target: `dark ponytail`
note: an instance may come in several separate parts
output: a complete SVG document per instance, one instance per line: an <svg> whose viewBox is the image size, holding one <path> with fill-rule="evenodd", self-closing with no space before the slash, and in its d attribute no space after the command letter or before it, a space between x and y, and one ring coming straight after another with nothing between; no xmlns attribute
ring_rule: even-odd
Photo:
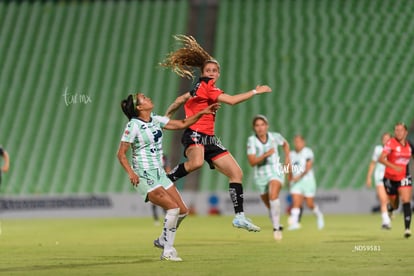
<svg viewBox="0 0 414 276"><path fill-rule="evenodd" d="M134 117L138 117L138 113L136 109L136 106L134 106L133 95L130 94L127 98L121 101L121 108L124 114L127 116L128 120L130 120Z"/></svg>

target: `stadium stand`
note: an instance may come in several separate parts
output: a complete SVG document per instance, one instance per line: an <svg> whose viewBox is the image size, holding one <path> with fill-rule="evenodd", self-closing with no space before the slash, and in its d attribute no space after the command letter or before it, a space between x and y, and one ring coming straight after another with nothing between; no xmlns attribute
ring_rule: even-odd
<svg viewBox="0 0 414 276"><path fill-rule="evenodd" d="M163 114L168 105L175 97L179 79L171 73L159 68L158 63L172 47L170 38L173 34L185 32L188 9L188 1L0 1L0 62L1 66L0 81L0 109L2 113L0 139L12 157L12 169L4 178L1 194L41 194L123 192L131 191L127 177L118 164L116 153L121 135L127 121L120 108L120 102L129 93L141 91L152 97L155 104L155 111ZM170 135L166 134L165 149L169 149Z"/></svg>
<svg viewBox="0 0 414 276"><path fill-rule="evenodd" d="M12 168L4 178L0 194L81 194L132 191L125 174L116 159L116 152L126 119L119 108L119 101L129 93L139 90L153 98L157 112L162 113L175 97L180 81L172 72L160 70L157 64L172 47L172 34L186 33L189 3L183 0L160 1L0 1L0 143L6 147L12 158ZM251 118L258 113L267 114L272 124L271 129L280 132L290 141L295 133L302 133L315 153L315 168L319 186L325 189L338 188L359 188L363 185L368 162L382 132L392 130L393 123L403 120L409 123L413 119L410 107L413 83L410 69L414 67L414 54L411 50L414 4L410 1L336 1L322 0L272 1L268 0L248 1L220 0L214 55L221 62L222 71L218 86L228 93L247 91L260 83L269 84L274 90L271 95L262 95L236 106L223 106L218 115L217 134L239 162L245 174L245 188L253 191L252 172L246 160L246 141L251 132ZM201 171L200 190L227 190L227 179L216 172L211 172L206 164ZM179 148L171 143L171 134L166 133L164 147L167 152Z"/></svg>
<svg viewBox="0 0 414 276"><path fill-rule="evenodd" d="M245 142L251 131L251 119L255 113L266 114L272 123L271 129L282 133L291 142L295 133L303 133L315 153L315 170L319 186L325 189L338 188L361 188L364 184L366 172L374 145L379 143L381 132L391 131L394 123L402 120L409 123L413 120L410 104L412 93L411 89L414 79L410 76L414 58L408 47L414 36L410 31L414 23L410 15L414 9L413 3L408 1L311 1L245 1L243 5L237 1L225 0L220 3L215 56L221 63L222 71L218 86L229 93L249 90L259 83L267 83L274 89L273 95L261 96L237 106L223 107L218 116L217 132L243 168L246 180L245 186L254 189L251 182L253 170L247 165ZM208 172L207 166L203 171L201 181L203 190L209 190L212 182L222 189L227 188L225 176Z"/></svg>

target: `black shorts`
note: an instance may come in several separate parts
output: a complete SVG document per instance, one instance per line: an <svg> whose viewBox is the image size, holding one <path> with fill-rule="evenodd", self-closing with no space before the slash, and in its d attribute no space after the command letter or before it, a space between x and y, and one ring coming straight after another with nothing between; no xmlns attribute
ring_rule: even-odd
<svg viewBox="0 0 414 276"><path fill-rule="evenodd" d="M207 161L211 169L214 169L213 161L223 155L228 154L228 150L222 145L220 140L216 136L212 135L207 135L190 129L186 129L183 134L181 141L184 147L184 156L187 157L185 153L188 147L198 145L202 145L204 148L204 160Z"/></svg>
<svg viewBox="0 0 414 276"><path fill-rule="evenodd" d="M390 195L397 195L398 193L398 189L408 187L412 187L412 180L411 175L408 175L407 177L399 181L395 181L384 177L383 180L384 186L387 194Z"/></svg>

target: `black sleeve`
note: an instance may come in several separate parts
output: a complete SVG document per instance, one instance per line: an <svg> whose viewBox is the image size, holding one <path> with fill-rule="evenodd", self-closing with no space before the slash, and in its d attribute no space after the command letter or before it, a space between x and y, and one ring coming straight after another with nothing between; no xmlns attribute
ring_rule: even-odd
<svg viewBox="0 0 414 276"><path fill-rule="evenodd" d="M193 98L196 94L196 93L200 86L202 82L208 83L211 78L205 77L200 77L198 81L194 86L192 90L191 89L190 94Z"/></svg>
<svg viewBox="0 0 414 276"><path fill-rule="evenodd" d="M2 147L0 145L0 156L4 156L4 151Z"/></svg>
<svg viewBox="0 0 414 276"><path fill-rule="evenodd" d="M198 89L201 83L201 81L198 81L194 86L190 92L190 94L193 98L195 96Z"/></svg>

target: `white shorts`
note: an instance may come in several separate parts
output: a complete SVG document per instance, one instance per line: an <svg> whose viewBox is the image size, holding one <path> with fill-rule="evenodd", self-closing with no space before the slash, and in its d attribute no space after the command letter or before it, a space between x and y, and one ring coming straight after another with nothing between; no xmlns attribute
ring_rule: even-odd
<svg viewBox="0 0 414 276"><path fill-rule="evenodd" d="M274 173L259 177L255 177L254 180L255 184L259 190L260 194L268 194L269 184L272 180L276 180L281 183L282 187L284 184L284 180L282 176L285 176L279 174L281 173L275 172Z"/></svg>
<svg viewBox="0 0 414 276"><path fill-rule="evenodd" d="M140 180L138 186L136 187L135 188L142 197L144 198L145 202L148 202L148 193L149 193L159 187L165 187L163 188L168 189L175 184L167 177L165 171L160 169L152 169L154 170L150 170L139 173L139 176Z"/></svg>
<svg viewBox="0 0 414 276"><path fill-rule="evenodd" d="M384 185L383 180L384 176L384 172L383 171L381 172L375 171L374 174L374 178L375 184L376 186L380 186Z"/></svg>
<svg viewBox="0 0 414 276"><path fill-rule="evenodd" d="M316 181L312 178L310 179L302 179L297 182L291 184L290 191L291 194L299 194L304 196L305 197L314 197L316 193Z"/></svg>

